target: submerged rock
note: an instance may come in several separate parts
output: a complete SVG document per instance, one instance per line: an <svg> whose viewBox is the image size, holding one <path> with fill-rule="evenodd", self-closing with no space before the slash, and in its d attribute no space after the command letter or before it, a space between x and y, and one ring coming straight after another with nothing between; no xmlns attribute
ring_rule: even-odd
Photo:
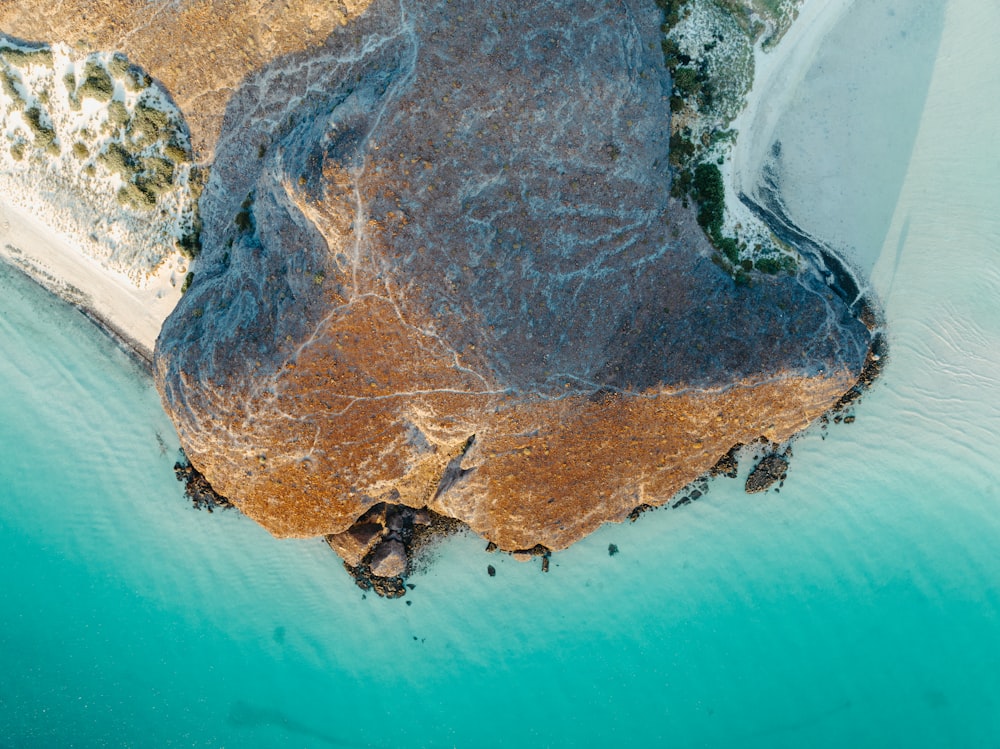
<svg viewBox="0 0 1000 749"><path fill-rule="evenodd" d="M316 47L277 59L246 78L230 99L202 207L204 250L194 282L161 332L155 356L156 381L189 458L219 491L277 536L340 535L379 502L424 509L460 520L502 549L562 549L607 521L622 521L636 508L662 505L736 445L763 435L782 443L838 401L862 370L869 334L817 275L758 277L739 287L709 259L713 252L689 209L671 198L668 165L670 83L659 46L659 12L653 0L556 0L544 4L462 0L445 3L373 1L364 13ZM406 568L393 539L374 548L371 573Z"/></svg>

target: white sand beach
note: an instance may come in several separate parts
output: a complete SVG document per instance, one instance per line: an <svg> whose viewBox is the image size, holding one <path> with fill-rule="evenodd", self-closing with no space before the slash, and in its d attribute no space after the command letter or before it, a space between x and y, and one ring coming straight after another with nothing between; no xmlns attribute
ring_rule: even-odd
<svg viewBox="0 0 1000 749"><path fill-rule="evenodd" d="M754 80L744 108L730 125L738 134L738 140L721 169L727 193L726 203L730 228L737 223L745 227L757 225L759 221L737 196L759 177L762 161L770 144L778 120L831 30L853 4L855 0L803 0L796 19L776 46L766 52L759 43L754 49Z"/></svg>
<svg viewBox="0 0 1000 749"><path fill-rule="evenodd" d="M123 274L110 270L88 256L67 237L49 227L38 218L8 202L0 201L0 257L26 273L49 290L77 306L147 362L151 360L153 348L162 323L180 298L181 279L168 261L147 283L144 288L139 288Z"/></svg>

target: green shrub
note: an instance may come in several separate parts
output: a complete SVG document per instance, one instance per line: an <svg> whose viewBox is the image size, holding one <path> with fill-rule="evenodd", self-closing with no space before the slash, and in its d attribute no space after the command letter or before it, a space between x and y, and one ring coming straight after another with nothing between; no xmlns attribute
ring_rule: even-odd
<svg viewBox="0 0 1000 749"><path fill-rule="evenodd" d="M35 144L38 148L44 148L52 152L58 152L59 149L56 143L56 134L54 128L42 121L42 111L36 106L32 106L24 112L24 117L28 124L34 136Z"/></svg>
<svg viewBox="0 0 1000 749"><path fill-rule="evenodd" d="M138 210L149 210L156 206L156 196L146 192L134 183L128 182L121 188L117 194L118 201L120 205Z"/></svg>
<svg viewBox="0 0 1000 749"><path fill-rule="evenodd" d="M672 72L675 67L680 63L681 50L676 41L668 37L664 36L661 41L661 49L663 54L665 66Z"/></svg>
<svg viewBox="0 0 1000 749"><path fill-rule="evenodd" d="M677 67L674 72L674 89L681 97L688 98L698 94L701 90L702 84L697 70L690 67Z"/></svg>
<svg viewBox="0 0 1000 749"><path fill-rule="evenodd" d="M725 256L730 262L735 264L739 259L739 244L735 238L723 236L719 233L711 234L711 238L716 246Z"/></svg>
<svg viewBox="0 0 1000 749"><path fill-rule="evenodd" d="M26 67L32 65L43 65L51 68L53 62L52 51L48 48L41 48L30 50L23 50L10 47L0 48L0 56L5 60L11 64L20 67Z"/></svg>
<svg viewBox="0 0 1000 749"><path fill-rule="evenodd" d="M687 165L695 154L696 148L693 142L679 132L675 132L670 136L669 147L669 157L670 163L677 167L681 167Z"/></svg>
<svg viewBox="0 0 1000 749"><path fill-rule="evenodd" d="M770 255L766 255L757 259L754 264L756 269L762 273L775 274L786 272L791 274L796 272L797 268L797 262L793 256L781 254L774 254Z"/></svg>
<svg viewBox="0 0 1000 749"><path fill-rule="evenodd" d="M190 286L193 280L195 275L193 271L189 271L186 275L181 287L181 292L182 294L186 293Z"/></svg>
<svg viewBox="0 0 1000 749"><path fill-rule="evenodd" d="M136 104L128 130L128 135L138 143L145 145L150 145L160 140L167 130L170 123L169 116L164 112L149 105L147 101L140 99Z"/></svg>
<svg viewBox="0 0 1000 749"><path fill-rule="evenodd" d="M689 0L656 0L656 4L662 11L664 15L664 31L667 31L679 22L681 15L681 11Z"/></svg>
<svg viewBox="0 0 1000 749"><path fill-rule="evenodd" d="M6 95L12 99L16 108L22 109L26 106L26 102L15 85L19 80L18 76L8 69L4 68L0 70L0 83Z"/></svg>
<svg viewBox="0 0 1000 749"><path fill-rule="evenodd" d="M677 199L685 198L690 192L692 186L693 178L692 171L688 169L684 169L677 173L674 179L671 189L671 195Z"/></svg>
<svg viewBox="0 0 1000 749"><path fill-rule="evenodd" d="M161 157L146 157L141 159L139 164L141 171L136 178L136 184L145 192L157 196L163 194L173 185L174 175L174 163Z"/></svg>
<svg viewBox="0 0 1000 749"><path fill-rule="evenodd" d="M135 165L133 156L118 142L113 141L108 144L107 149L98 156L98 161L110 171L119 174L126 179L130 179L135 170Z"/></svg>
<svg viewBox="0 0 1000 749"><path fill-rule="evenodd" d="M176 243L177 248L183 255L189 259L193 259L199 255L202 248L199 231L193 228L184 233Z"/></svg>
<svg viewBox="0 0 1000 749"><path fill-rule="evenodd" d="M108 101L112 98L114 91L114 84L107 70L99 62L91 60L86 63L84 73L84 80L77 93L81 97L89 97L99 101Z"/></svg>
<svg viewBox="0 0 1000 749"><path fill-rule="evenodd" d="M24 155L25 145L24 141L19 141L10 145L10 152L13 158L18 161L22 160Z"/></svg>
<svg viewBox="0 0 1000 749"><path fill-rule="evenodd" d="M108 63L107 68L111 75L116 78L124 78L128 72L130 65L126 56L119 52L115 52Z"/></svg>
<svg viewBox="0 0 1000 749"><path fill-rule="evenodd" d="M74 72L70 70L63 76L62 81L64 86L69 94L74 95L76 91L76 80Z"/></svg>
<svg viewBox="0 0 1000 749"><path fill-rule="evenodd" d="M710 163L702 163L695 168L693 179L693 196L699 205L698 220L701 226L712 236L720 234L724 215L724 187L721 173L717 165Z"/></svg>
<svg viewBox="0 0 1000 749"><path fill-rule="evenodd" d="M108 123L116 130L123 127L128 123L129 117L128 111L124 103L118 100L112 100L108 106Z"/></svg>
<svg viewBox="0 0 1000 749"><path fill-rule="evenodd" d="M80 160L86 160L89 156L89 150L86 144L81 141L76 141L72 147L73 154Z"/></svg>
<svg viewBox="0 0 1000 749"><path fill-rule="evenodd" d="M189 160L189 153L175 138L171 138L164 147L164 155L175 163L183 163Z"/></svg>

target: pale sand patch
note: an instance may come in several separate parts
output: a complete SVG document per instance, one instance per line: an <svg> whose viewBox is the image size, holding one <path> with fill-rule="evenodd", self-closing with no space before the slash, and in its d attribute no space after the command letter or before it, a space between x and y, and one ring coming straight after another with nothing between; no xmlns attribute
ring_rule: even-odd
<svg viewBox="0 0 1000 749"><path fill-rule="evenodd" d="M740 192L746 192L759 177L763 162L779 117L787 109L788 103L812 64L826 37L845 13L849 12L855 0L803 0L798 15L775 48L765 52L759 43L754 48L754 80L744 108L730 125L738 134L736 144L721 169L727 193L726 204L730 222L751 226L759 222L737 197Z"/></svg>
<svg viewBox="0 0 1000 749"><path fill-rule="evenodd" d="M163 322L181 297L179 269L169 267L169 262L150 278L144 288L137 288L124 274L107 269L96 260L88 256L69 238L54 230L26 211L0 200L0 257L25 272L49 290L77 306L147 362L151 362L153 348Z"/></svg>

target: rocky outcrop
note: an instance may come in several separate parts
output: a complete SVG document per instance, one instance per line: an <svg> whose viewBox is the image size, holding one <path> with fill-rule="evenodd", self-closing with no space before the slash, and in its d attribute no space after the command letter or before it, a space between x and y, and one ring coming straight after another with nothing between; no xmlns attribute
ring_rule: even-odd
<svg viewBox="0 0 1000 749"><path fill-rule="evenodd" d="M404 536L417 530L419 512L459 519L504 550L561 549L602 524L663 503L715 465L736 443L783 442L833 405L849 403L858 374L878 373L866 331L817 273L766 277L738 286L710 260L713 253L689 209L669 197L669 82L660 51L659 12L652 0L554 0L546 2L368 0L263 2L64 0L52 6L17 0L0 6L0 29L19 36L123 51L164 85L186 116L196 154L213 164L201 204L203 250L192 285L161 333L155 357L156 381L196 474L279 537L321 535L395 596L404 590L394 573L412 562ZM363 535L358 528L377 510L378 534Z"/></svg>
<svg viewBox="0 0 1000 749"><path fill-rule="evenodd" d="M188 456L222 493L277 536L340 535L378 502L424 508L461 520L503 549L561 549L608 521L621 521L636 507L662 505L739 443L785 441L835 403L858 377L868 344L868 333L817 275L762 277L740 287L710 261L712 252L689 210L668 196L669 82L658 47L658 9L645 0L531 3L487 2L416 3L375 1L343 31L334 31L320 46L273 60L248 76L229 100L211 179L202 200L204 251L194 283L160 334L156 355L156 378Z"/></svg>

